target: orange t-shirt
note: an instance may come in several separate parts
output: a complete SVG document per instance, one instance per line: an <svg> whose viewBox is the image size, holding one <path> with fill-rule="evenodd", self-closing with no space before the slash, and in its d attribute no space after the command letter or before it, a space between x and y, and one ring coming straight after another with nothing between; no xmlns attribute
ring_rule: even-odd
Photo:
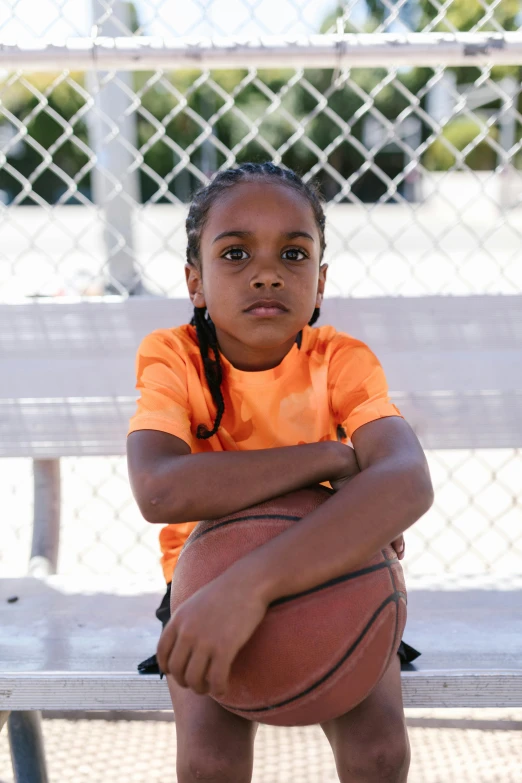
<svg viewBox="0 0 522 783"><path fill-rule="evenodd" d="M238 370L221 354L225 410L218 432L207 440L196 439L196 428L201 422L211 429L217 412L206 381L195 328L188 324L176 328L156 330L145 337L139 347L136 360L137 388L140 392L135 415L131 418L128 432L147 429L163 431L179 437L190 446L192 453L264 449L333 440L349 443L353 432L363 424L383 417L403 415L389 399L386 379L379 361L366 344L330 326L304 327L300 347L295 343L279 365L272 369L252 372ZM166 581L170 583L179 552L197 522L165 525L160 531L161 561Z"/></svg>

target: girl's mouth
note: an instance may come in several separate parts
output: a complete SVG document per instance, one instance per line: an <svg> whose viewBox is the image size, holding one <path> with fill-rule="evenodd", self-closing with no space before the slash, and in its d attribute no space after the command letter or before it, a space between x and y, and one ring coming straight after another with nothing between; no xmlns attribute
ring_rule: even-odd
<svg viewBox="0 0 522 783"><path fill-rule="evenodd" d="M261 305L248 310L245 313L260 317L269 317L286 314L288 311L280 307L272 306L261 306Z"/></svg>
<svg viewBox="0 0 522 783"><path fill-rule="evenodd" d="M245 311L246 312L258 317L271 317L284 314L288 311L285 305L277 299L261 299L252 303Z"/></svg>

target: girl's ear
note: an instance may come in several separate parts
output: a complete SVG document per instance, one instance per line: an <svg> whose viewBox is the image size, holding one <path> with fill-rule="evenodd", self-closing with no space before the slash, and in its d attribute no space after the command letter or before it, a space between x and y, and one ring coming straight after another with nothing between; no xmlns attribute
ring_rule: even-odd
<svg viewBox="0 0 522 783"><path fill-rule="evenodd" d="M206 307L205 297L204 297L202 280L199 272L196 267L187 263L185 265L185 273L187 286L192 304L196 307Z"/></svg>
<svg viewBox="0 0 522 783"><path fill-rule="evenodd" d="M319 271L318 289L317 290L316 303L315 305L317 309L321 307L326 281L328 266L328 264L322 264Z"/></svg>

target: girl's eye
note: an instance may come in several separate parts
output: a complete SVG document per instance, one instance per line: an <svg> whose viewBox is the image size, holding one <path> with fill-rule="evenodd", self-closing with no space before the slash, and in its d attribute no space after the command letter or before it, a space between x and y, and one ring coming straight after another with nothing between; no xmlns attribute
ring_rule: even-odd
<svg viewBox="0 0 522 783"><path fill-rule="evenodd" d="M300 261L307 257L306 253L300 249L298 248L291 248L283 252L286 252L284 253L297 254L301 254L301 258L296 257L295 255L289 258L288 260L293 261Z"/></svg>
<svg viewBox="0 0 522 783"><path fill-rule="evenodd" d="M232 248L226 252L223 256L224 258L228 258L229 254L239 254L246 252L241 248L237 247L238 248ZM236 255L236 256L229 259L229 260L236 261L241 261L245 259L241 258L240 258Z"/></svg>
<svg viewBox="0 0 522 783"><path fill-rule="evenodd" d="M227 258L232 261L243 261L244 257L240 257L240 254L247 252L243 248L237 247L228 250L222 257ZM290 261L300 261L307 257L306 253L302 250L298 248L291 248L285 251L284 251L283 255L292 254L288 259ZM230 258L228 257L232 254L236 254ZM302 257L297 257L299 253Z"/></svg>

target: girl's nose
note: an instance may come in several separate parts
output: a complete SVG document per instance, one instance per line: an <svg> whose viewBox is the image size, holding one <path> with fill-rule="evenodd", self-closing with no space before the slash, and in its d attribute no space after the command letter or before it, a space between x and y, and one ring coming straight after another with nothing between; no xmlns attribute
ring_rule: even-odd
<svg viewBox="0 0 522 783"><path fill-rule="evenodd" d="M256 280L252 281L252 287L256 289L267 287L278 289L285 287L282 280L278 279L261 279L257 278Z"/></svg>
<svg viewBox="0 0 522 783"><path fill-rule="evenodd" d="M284 281L276 268L267 264L262 268L258 269L256 273L252 277L251 282L251 286L257 289L263 287L275 288L279 289L284 287Z"/></svg>

